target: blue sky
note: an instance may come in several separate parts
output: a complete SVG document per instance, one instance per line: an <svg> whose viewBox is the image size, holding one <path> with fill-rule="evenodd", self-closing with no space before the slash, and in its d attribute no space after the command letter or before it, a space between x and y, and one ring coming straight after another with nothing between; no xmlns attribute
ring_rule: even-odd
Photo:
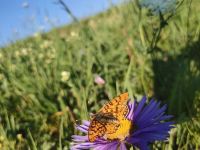
<svg viewBox="0 0 200 150"><path fill-rule="evenodd" d="M0 46L7 44L21 38L32 35L37 32L42 31L47 31L52 28L64 25L69 23L72 21L70 17L62 8L59 4L56 4L57 0L1 0L0 11L0 21L1 19L0 28ZM76 17L80 19L96 14L107 9L112 4L118 4L122 0L63 0L68 6Z"/></svg>

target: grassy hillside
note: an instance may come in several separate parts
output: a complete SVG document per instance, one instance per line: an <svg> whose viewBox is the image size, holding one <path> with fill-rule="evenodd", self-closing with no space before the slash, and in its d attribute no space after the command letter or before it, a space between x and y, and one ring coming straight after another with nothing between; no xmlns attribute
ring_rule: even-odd
<svg viewBox="0 0 200 150"><path fill-rule="evenodd" d="M158 142L151 146L155 149L200 149L200 51L200 4L199 0L193 0L190 8L190 0L185 0L174 15L168 21L164 28L159 28L160 23L158 14L157 16L149 15L147 10L139 7L135 2L122 6L114 7L106 12L74 24L58 29L53 30L46 34L39 34L32 37L0 49L0 149L8 150L31 149L35 150L64 149L69 149L71 135L78 133L74 129L74 122L89 118L89 114L96 111L101 107L103 103L124 91L128 91L130 96L140 98L145 94L149 97L154 97L164 103L168 103L168 113L174 115L173 119L176 123L176 128L173 129L170 135L169 142L162 143ZM94 82L95 75L99 75L107 82L103 85L99 85ZM154 33L158 33L159 29L162 29L155 42L152 42ZM166 18L169 14L164 15Z"/></svg>

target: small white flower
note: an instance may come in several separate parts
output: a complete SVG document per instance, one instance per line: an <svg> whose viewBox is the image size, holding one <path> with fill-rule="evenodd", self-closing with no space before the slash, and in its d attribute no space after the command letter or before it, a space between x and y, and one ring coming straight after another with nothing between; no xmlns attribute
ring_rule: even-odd
<svg viewBox="0 0 200 150"><path fill-rule="evenodd" d="M29 55L28 54L28 50L26 48L22 48L21 53L23 56Z"/></svg>
<svg viewBox="0 0 200 150"><path fill-rule="evenodd" d="M51 46L52 42L48 40L45 40L40 46L41 49L49 48Z"/></svg>
<svg viewBox="0 0 200 150"><path fill-rule="evenodd" d="M0 136L0 141L3 141L5 138L2 136Z"/></svg>
<svg viewBox="0 0 200 150"><path fill-rule="evenodd" d="M70 72L66 71L62 71L61 74L61 81L63 82L67 82L65 81L69 80L70 74Z"/></svg>
<svg viewBox="0 0 200 150"><path fill-rule="evenodd" d="M69 34L73 37L77 37L79 35L75 32L73 31Z"/></svg>

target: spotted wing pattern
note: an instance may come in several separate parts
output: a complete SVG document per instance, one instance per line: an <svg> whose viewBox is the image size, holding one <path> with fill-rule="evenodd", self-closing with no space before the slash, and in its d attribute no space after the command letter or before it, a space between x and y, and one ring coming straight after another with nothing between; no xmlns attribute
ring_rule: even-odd
<svg viewBox="0 0 200 150"><path fill-rule="evenodd" d="M119 126L120 126L119 119L125 117L126 114L127 116L128 110L127 102L128 100L128 93L124 93L113 99L104 105L92 118L91 123L88 130L88 137L90 142L94 142L97 138L102 137L106 134L108 134L115 133Z"/></svg>
<svg viewBox="0 0 200 150"><path fill-rule="evenodd" d="M98 137L101 137L105 134L106 130L106 124L104 123L102 123L95 118L94 117L90 124L88 132L88 137L90 142L94 142Z"/></svg>
<svg viewBox="0 0 200 150"><path fill-rule="evenodd" d="M128 93L124 93L122 94L108 102L99 110L99 112L104 113L109 113L113 114L113 116L117 118L117 117L121 116L125 116L128 112L128 108L127 104L128 98Z"/></svg>

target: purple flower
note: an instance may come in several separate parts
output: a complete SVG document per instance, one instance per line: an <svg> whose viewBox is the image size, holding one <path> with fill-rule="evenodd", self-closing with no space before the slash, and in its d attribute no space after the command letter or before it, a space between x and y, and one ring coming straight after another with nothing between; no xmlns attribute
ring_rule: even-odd
<svg viewBox="0 0 200 150"><path fill-rule="evenodd" d="M73 142L71 148L72 150L79 149L89 149L91 148L95 150L115 150L119 148L121 150L127 150L126 145L130 145L135 146L142 150L148 150L148 144L153 142L157 140L159 141L164 140L166 140L169 135L169 132L172 127L173 129L173 122L165 121L166 120L171 118L173 116L169 115L165 115L166 107L167 109L166 105L160 107L160 102L153 100L150 101L149 104L145 104L146 102L146 97L143 97L141 101L139 103L135 101L136 102L128 102L129 109L129 113L125 118L131 122L132 129L130 131L128 136L123 140L113 140L109 141L103 138L99 138L94 142L89 142L87 132L88 134L88 130L90 123L89 121L83 121L83 125L77 125L76 128L87 135L83 136L75 135L72 136Z"/></svg>

